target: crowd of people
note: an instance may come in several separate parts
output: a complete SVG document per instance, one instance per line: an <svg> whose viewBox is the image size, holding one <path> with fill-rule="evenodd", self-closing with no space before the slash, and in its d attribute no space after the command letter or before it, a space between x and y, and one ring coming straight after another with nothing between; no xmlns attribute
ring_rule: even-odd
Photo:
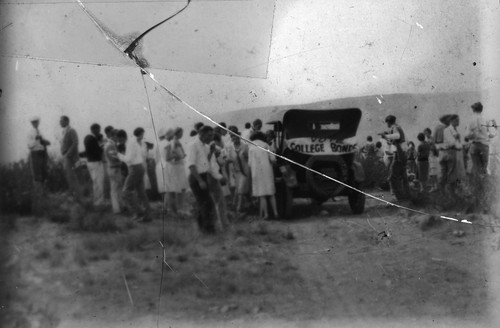
<svg viewBox="0 0 500 328"><path fill-rule="evenodd" d="M197 206L197 220L200 230L207 233L214 233L218 224L223 229L229 226L228 206L234 206L236 217L244 216L247 210L258 200L260 216L264 219L278 215L275 193L273 166L276 162L273 130L262 132L262 120L256 119L253 124L247 123L241 132L236 126L227 126L223 122L215 127L197 123L189 135L194 139L185 150L182 141L183 129L178 127L174 129L161 128L157 134L159 140L155 154L157 189L163 197L165 206L172 215L185 214L184 194L189 188L194 196ZM487 172L490 140L496 136L496 123L485 119L482 114L483 106L479 102L472 105L472 117L463 136L457 130L461 120L457 114L443 115L433 130L426 128L417 135L418 144L407 140L404 132L392 114L385 118L388 130L380 134L380 140L375 143L370 135L366 144L359 149L364 161L369 163L368 167L377 168L376 163L386 167L389 186L397 201L410 199L412 189L422 193L440 192L449 203L457 200L457 190L466 182L474 188L475 205L479 207ZM70 118L62 115L60 122L62 133L60 142L63 167L69 189L77 201L82 202L83 196L75 170L84 156L92 182L92 205L99 206L106 204L104 193L106 182L110 193L112 213L118 214L127 211L134 215L134 219L143 222L151 221L151 209L146 190L152 187L147 172L147 161L153 144L144 141L144 129L138 126L129 137L126 131L107 126L101 135L101 127L98 123L90 125L90 133L84 139L85 152L79 153L77 132L70 125ZM35 186L43 186L46 177L47 147L51 144L39 132L40 117L32 117L29 139L30 160Z"/></svg>
<svg viewBox="0 0 500 328"><path fill-rule="evenodd" d="M240 132L236 126L229 126L226 131L226 123L220 123L224 128L207 126L200 122L196 124L190 134L194 139L185 150L181 140L184 134L183 129L179 127L172 129L160 128L157 134L158 143L154 158L157 190L163 197L165 208L173 215L187 215L184 193L190 188L197 204L197 222L202 232L213 233L218 225L223 229L229 226L227 205L235 206L236 217L242 217L254 203L254 199L260 199L260 214L263 219L269 218L267 202L271 205L272 215L278 216L276 201L274 197L275 190L273 172L274 157L271 153L259 151L255 146L241 139L242 136L262 148L273 149L273 133L262 133L262 121L258 119L251 124L247 123L244 130ZM74 169L85 163L92 182L92 202L94 206L106 206L105 190L109 189L112 212L116 214L127 212L133 214L133 219L142 222L151 222L151 207L145 190L152 188L147 172L148 159L154 145L144 140L144 128L137 127L130 138L126 131L107 126L101 135L101 126L97 123L90 125L90 133L84 139L84 152L79 152L79 140L77 132L70 125L70 119L63 115L60 120L62 131L60 140L63 169L70 192L77 202L84 202L83 192ZM32 117L31 121L32 127L29 137L30 160L35 187L42 191L46 179L47 161L47 147L51 144L39 132L40 117Z"/></svg>
<svg viewBox="0 0 500 328"><path fill-rule="evenodd" d="M398 201L410 198L410 189L422 194L432 194L437 193L442 196L445 204L452 206L460 199L456 193L466 187L470 189L473 198L473 205L475 209L486 208L481 202L484 197L485 180L488 175L490 150L489 148L490 140L497 135L497 126L495 120L486 120L482 114L483 108L482 103L478 102L471 106L472 116L467 124L463 135L459 134L460 116L455 114L442 115L433 130L428 127L421 132L417 134L418 145L411 141L407 141L402 128L396 122L396 118L390 114L385 120L390 131L380 134L381 140L374 144L373 137L369 136L365 145L360 149L363 156L363 160L368 162L368 166L383 162L388 172L388 179L391 190Z"/></svg>

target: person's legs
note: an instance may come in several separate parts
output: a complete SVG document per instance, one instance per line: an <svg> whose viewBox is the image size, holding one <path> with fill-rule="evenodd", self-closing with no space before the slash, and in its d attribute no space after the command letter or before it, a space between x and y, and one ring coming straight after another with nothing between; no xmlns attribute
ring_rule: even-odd
<svg viewBox="0 0 500 328"><path fill-rule="evenodd" d="M108 173L107 175L109 180L110 186L110 194L111 202L113 213L117 214L121 212L121 189L123 184L122 180L122 176L119 168L108 168Z"/></svg>
<svg viewBox="0 0 500 328"><path fill-rule="evenodd" d="M178 211L183 211L184 209L184 202L185 190L181 190L183 191L176 193L175 198L176 196L176 207Z"/></svg>
<svg viewBox="0 0 500 328"><path fill-rule="evenodd" d="M82 202L83 200L83 196L81 192L80 188L76 174L74 170L74 163L69 159L64 157L63 162L63 167L65 174L66 180L70 191L74 196L78 202Z"/></svg>
<svg viewBox="0 0 500 328"><path fill-rule="evenodd" d="M218 181L212 177L213 176L208 175L208 187L210 194L211 199L214 205L215 215L215 219L218 230L220 228L221 230L226 228L226 221L223 216L225 214L222 203L224 199L223 192L221 187Z"/></svg>
<svg viewBox="0 0 500 328"><path fill-rule="evenodd" d="M191 189L196 200L198 206L197 207L198 212L197 219L200 230L205 233L215 233L214 217L213 219L214 206L208 188L204 189L201 188L197 180L191 175L189 175L188 181ZM201 179L203 179L208 185L207 178L207 174L200 174Z"/></svg>
<svg viewBox="0 0 500 328"><path fill-rule="evenodd" d="M391 160L389 163L388 172L388 180L390 187L390 189L392 193L396 199L399 199L401 193L399 185L399 182L397 174L398 166L395 160Z"/></svg>
<svg viewBox="0 0 500 328"><path fill-rule="evenodd" d="M421 186L422 190L428 190L428 182L429 166L429 162L427 161L421 161L423 162L419 162L419 179L421 183Z"/></svg>
<svg viewBox="0 0 500 328"><path fill-rule="evenodd" d="M485 189L484 186L487 174L487 169L489 157L489 146L477 143L473 143L470 148L472 164L472 184L474 187L474 191L475 197L474 202L477 207L482 207L481 200L485 197L484 193Z"/></svg>
<svg viewBox="0 0 500 328"><path fill-rule="evenodd" d="M125 180L123 188L123 199L127 206L135 213L136 217L139 217L141 213L137 200L137 195L135 194L137 187L138 183L144 180L140 174L140 170L139 165L133 165L128 167L128 174Z"/></svg>
<svg viewBox="0 0 500 328"><path fill-rule="evenodd" d="M98 205L100 205L104 204L105 200L104 193L104 186L105 178L104 165L102 162L98 162L96 170L96 185L95 189L94 189L97 195L96 200Z"/></svg>
<svg viewBox="0 0 500 328"><path fill-rule="evenodd" d="M275 219L277 219L279 216L277 209L277 206L276 199L275 195L270 195L272 196L269 196L271 204L272 209L274 214Z"/></svg>
<svg viewBox="0 0 500 328"><path fill-rule="evenodd" d="M144 166L142 166L142 170L141 179L138 179L138 180L136 184L136 188L138 199L144 210L144 218L145 220L149 220L150 210L149 200L148 199L145 188L145 181L144 177L145 171Z"/></svg>
<svg viewBox="0 0 500 328"><path fill-rule="evenodd" d="M32 174L33 186L31 201L32 211L35 214L41 214L41 206L43 202L45 174L44 173L44 152L31 152L29 160Z"/></svg>
<svg viewBox="0 0 500 328"><path fill-rule="evenodd" d="M93 204L97 206L102 205L104 202L104 168L102 162L88 162L87 165L92 181L93 189Z"/></svg>
<svg viewBox="0 0 500 328"><path fill-rule="evenodd" d="M169 209L174 216L178 215L178 213L176 201L176 193L174 192L168 192L167 195L168 201L168 205Z"/></svg>
<svg viewBox="0 0 500 328"><path fill-rule="evenodd" d="M43 167L42 169L43 161L43 152L33 151L31 152L30 153L30 165L32 176L33 181L38 182L42 182L43 180L43 171L42 173Z"/></svg>
<svg viewBox="0 0 500 328"><path fill-rule="evenodd" d="M260 214L262 218L267 219L268 217L267 204L266 200L266 196L261 196L259 197L260 207Z"/></svg>

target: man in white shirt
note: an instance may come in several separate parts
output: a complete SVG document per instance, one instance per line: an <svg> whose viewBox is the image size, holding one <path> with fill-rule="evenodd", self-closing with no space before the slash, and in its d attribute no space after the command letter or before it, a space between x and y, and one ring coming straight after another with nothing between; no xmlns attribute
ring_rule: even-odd
<svg viewBox="0 0 500 328"><path fill-rule="evenodd" d="M482 176L486 175L487 171L489 152L489 147L490 141L496 134L486 119L482 116L483 107L481 103L477 102L472 105L473 117L468 126L466 136L472 143L470 151L473 167L473 173L477 176Z"/></svg>
<svg viewBox="0 0 500 328"><path fill-rule="evenodd" d="M484 198L484 184L486 183L485 179L487 175L487 171L489 159L489 151L490 139L494 138L496 134L496 130L491 126L492 124L485 119L482 114L483 106L479 101L470 106L473 113L473 117L467 128L466 137L471 141L471 145L469 151L472 164L472 175L473 181L472 185L475 186L476 204L477 207L483 207L479 204L481 199Z"/></svg>
<svg viewBox="0 0 500 328"><path fill-rule="evenodd" d="M145 172L143 149L141 143L144 136L144 129L140 128L136 128L134 131L135 138L132 138L127 141L127 137L126 133L119 133L118 136L120 143L126 142L126 147L125 154L117 154L120 160L127 164L128 170L128 174L123 187L123 199L130 204L135 213L134 219L143 222L150 222L151 218L149 217L150 209L149 202L145 190L144 180ZM134 191L137 195L137 198L144 208L141 209L134 195Z"/></svg>
<svg viewBox="0 0 500 328"><path fill-rule="evenodd" d="M391 189L397 200L403 200L408 199L410 195L408 179L406 169L407 160L405 152L402 148L405 141L405 136L401 127L396 124L396 116L390 115L386 117L385 121L390 131L382 133L381 137L386 140L387 140L389 144L395 147L394 157L389 167L389 177L388 177Z"/></svg>
<svg viewBox="0 0 500 328"><path fill-rule="evenodd" d="M42 136L39 131L39 127L40 119L38 116L33 116L30 121L33 127L30 131L29 136L28 147L30 151L30 163L33 180L36 183L40 183L42 186L45 182L47 177L47 162L48 158L46 148L50 143L49 141L45 140Z"/></svg>
<svg viewBox="0 0 500 328"><path fill-rule="evenodd" d="M199 130L195 140L187 147L187 163L190 173L188 179L190 187L195 197L198 207L197 221L199 226L200 231L211 234L215 233L214 212L215 207L208 187L208 176L211 168L209 159L210 151L208 144L213 140L213 128L208 126L204 126Z"/></svg>
<svg viewBox="0 0 500 328"><path fill-rule="evenodd" d="M252 131L252 128L251 123L247 122L246 124L245 122L244 128L241 133L241 137L243 138L248 137L247 139L249 139L249 137Z"/></svg>

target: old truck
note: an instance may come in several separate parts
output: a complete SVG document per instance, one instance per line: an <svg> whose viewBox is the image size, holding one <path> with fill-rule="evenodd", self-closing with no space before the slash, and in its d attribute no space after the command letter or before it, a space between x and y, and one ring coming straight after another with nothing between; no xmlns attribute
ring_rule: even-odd
<svg viewBox="0 0 500 328"><path fill-rule="evenodd" d="M365 195L333 180L304 168L306 167L360 190L364 177L364 173L361 164L354 160L357 146L354 140L362 114L360 108L347 108L343 109L288 109L277 112L267 124L273 125L274 134L274 147L277 154L304 166L297 165L278 157L275 172L276 198L280 217L285 218L291 216L293 198L310 198L321 204L332 197L347 196L352 213L359 214L364 211L365 201Z"/></svg>

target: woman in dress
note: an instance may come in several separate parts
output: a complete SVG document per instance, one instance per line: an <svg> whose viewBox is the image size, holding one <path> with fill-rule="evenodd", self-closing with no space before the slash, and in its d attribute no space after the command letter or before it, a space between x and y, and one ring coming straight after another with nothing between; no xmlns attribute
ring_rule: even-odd
<svg viewBox="0 0 500 328"><path fill-rule="evenodd" d="M252 195L255 197L259 197L260 203L260 214L263 219L268 219L268 213L267 200L269 200L275 217L276 219L278 216L275 194L275 190L273 166L276 160L274 155L263 150L264 149L268 150L269 146L266 140L265 134L259 131L256 131L251 138L255 145L251 145L249 151L249 166L251 171L252 191Z"/></svg>
<svg viewBox="0 0 500 328"><path fill-rule="evenodd" d="M170 166L167 161L167 150L168 142L166 139L167 130L163 127L158 134L159 140L157 155L155 172L156 172L157 183L158 189L158 193L162 195L163 202L165 208L168 208L166 193L166 185L171 183L166 180L171 178L170 170Z"/></svg>
<svg viewBox="0 0 500 328"><path fill-rule="evenodd" d="M177 127L174 131L172 143L172 155L173 159L171 162L171 171L172 191L175 195L176 208L179 210L183 209L184 204L183 203L185 190L187 189L188 185L187 175L185 165L185 159L186 155L184 149L180 140L183 136L183 128Z"/></svg>
<svg viewBox="0 0 500 328"><path fill-rule="evenodd" d="M242 210L243 202L248 195L250 190L249 185L249 181L250 171L248 163L249 155L249 148L247 143L241 143L240 133L236 131L236 135L234 134L231 135L232 142L232 146L229 153L229 159L231 162L234 169L234 173L236 189L235 191L236 197L236 211L238 217Z"/></svg>

